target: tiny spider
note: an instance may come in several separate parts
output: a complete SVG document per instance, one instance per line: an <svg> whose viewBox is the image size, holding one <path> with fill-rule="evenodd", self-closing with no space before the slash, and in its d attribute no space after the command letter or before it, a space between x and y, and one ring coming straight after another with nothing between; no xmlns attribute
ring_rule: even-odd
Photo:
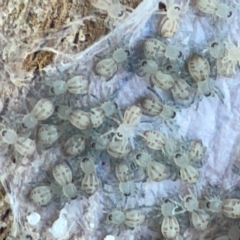
<svg viewBox="0 0 240 240"><path fill-rule="evenodd" d="M166 144L166 137L162 132L155 130L149 130L145 131L141 134L140 135L144 140L148 147L154 150L163 150Z"/></svg>
<svg viewBox="0 0 240 240"><path fill-rule="evenodd" d="M169 158L170 159L174 162L177 168L175 169L171 169L174 171L179 172L181 179L186 182L190 184L193 184L197 182L199 175L199 174L196 168L203 166L200 164L198 164L200 152L199 153L200 149L199 147L194 145L192 146L189 142L191 141L184 142L186 141L181 141L175 140L177 141L169 141L168 146L165 147L165 151Z"/></svg>
<svg viewBox="0 0 240 240"><path fill-rule="evenodd" d="M207 50L209 50L210 55L214 58L216 59L221 58L224 56L225 49L224 44L222 41L214 41L216 40L212 41L209 44L209 46Z"/></svg>
<svg viewBox="0 0 240 240"><path fill-rule="evenodd" d="M55 106L55 111L60 119L64 120L68 120L72 125L81 130L87 129L90 128L91 124L90 113L78 109L74 110L70 107L66 105Z"/></svg>
<svg viewBox="0 0 240 240"><path fill-rule="evenodd" d="M188 157L188 153L183 151L182 153L176 153L174 157L174 161L176 165L180 170L180 175L182 180L190 184L195 184L197 181L199 177L199 173L198 172L194 167L190 165L190 160Z"/></svg>
<svg viewBox="0 0 240 240"><path fill-rule="evenodd" d="M40 185L35 187L30 191L29 196L30 199L34 204L42 206L48 206L51 201L53 197L53 195L52 191L50 187L45 185Z"/></svg>
<svg viewBox="0 0 240 240"><path fill-rule="evenodd" d="M208 187L208 197L204 197L206 198L205 204L205 208L206 210L216 214L221 213L225 216L232 219L239 219L240 217L240 199L234 198L227 198L228 195L227 192L219 192L217 187L211 187ZM231 193L231 191L228 192Z"/></svg>
<svg viewBox="0 0 240 240"><path fill-rule="evenodd" d="M179 198L181 199L181 203L178 203L181 207L183 210L178 212L180 215L180 213L189 212L190 216L190 219L195 229L202 231L205 231L207 228L210 221L210 217L206 212L204 209L200 209L200 203L198 199L197 200L198 194L196 186L195 188L194 186L193 191L189 188L188 190L189 194L187 194L183 197L182 198L179 194Z"/></svg>
<svg viewBox="0 0 240 240"><path fill-rule="evenodd" d="M210 74L210 66L207 60L203 57L200 55L194 54L189 58L188 63L188 69L191 76L193 80L193 85L195 84L197 88L197 92L195 96L195 98L197 101L197 108L199 103L202 99L202 95L208 97L212 95L215 96L215 93L223 104L224 99L224 96L220 89L216 86L212 86L212 82L209 76Z"/></svg>
<svg viewBox="0 0 240 240"><path fill-rule="evenodd" d="M121 159L128 155L131 150L131 149L128 143L127 145L126 142L124 139L121 141L116 141L116 142L112 140L108 143L107 147L107 151L109 155L117 159Z"/></svg>
<svg viewBox="0 0 240 240"><path fill-rule="evenodd" d="M77 134L73 136L69 138L68 138L64 145L64 153L69 156L75 156L79 154L84 151L86 143L86 139L80 135L78 134Z"/></svg>
<svg viewBox="0 0 240 240"><path fill-rule="evenodd" d="M166 123L169 128L171 129L170 125L173 124L174 124L174 119L176 115L176 108L173 106L165 104L165 103L160 96L154 89L150 88L148 88L149 90L153 92L154 96L149 96L145 98L141 101L141 107L143 111L145 114L159 118L165 123Z"/></svg>
<svg viewBox="0 0 240 240"><path fill-rule="evenodd" d="M143 44L143 49L145 57L149 59L157 59L163 57L164 57L170 60L170 61L174 61L182 57L182 53L177 46L163 43L159 39L155 38L149 38L145 40Z"/></svg>
<svg viewBox="0 0 240 240"><path fill-rule="evenodd" d="M188 99L191 93L190 92L190 87L186 82L186 81L178 77L177 76L176 81L170 74L162 72L161 70L158 70L158 64L155 60L147 59L142 59L135 65L135 69L136 73L139 77L149 76L149 80L151 88L155 87L166 91L170 91L173 95L175 98L184 100ZM169 65L168 67L172 68L173 67Z"/></svg>
<svg viewBox="0 0 240 240"><path fill-rule="evenodd" d="M215 19L225 19L230 18L233 14L234 8L233 4L231 5L228 3L224 3L217 0L197 0L197 4L196 5L200 11L204 12L205 13L211 14L213 15ZM236 0L234 3L236 4Z"/></svg>
<svg viewBox="0 0 240 240"><path fill-rule="evenodd" d="M53 168L52 173L52 174L56 182L62 187L63 196L69 199L75 199L77 196L77 190L75 186L72 182L73 180L72 171L68 165L66 164L58 164Z"/></svg>
<svg viewBox="0 0 240 240"><path fill-rule="evenodd" d="M113 1L107 0L90 0L90 3L95 7L105 12L107 12L108 16L104 21L104 25L109 29L112 30L116 27L122 22L132 13L133 9L127 6L121 4L119 0L111 0Z"/></svg>
<svg viewBox="0 0 240 240"><path fill-rule="evenodd" d="M33 140L29 138L28 137L29 133L27 136L22 136L18 135L11 125L9 120L3 116L1 117L6 121L7 125L0 123L0 145L2 145L6 147L8 145L13 145L14 147L14 154L16 157L18 152L20 154L23 156L28 156L26 157L32 156L36 149L36 145L35 140Z"/></svg>
<svg viewBox="0 0 240 240"><path fill-rule="evenodd" d="M148 59L143 59L139 61L138 62L135 67L136 71L136 74L140 77L144 77L146 75L151 75L149 76L156 74L157 74L158 68L158 63L156 61Z"/></svg>
<svg viewBox="0 0 240 240"><path fill-rule="evenodd" d="M136 206L135 208L127 209L123 209L123 207L117 207L115 203L109 198L108 199L110 203L111 204L106 204L106 202L102 203L104 206L103 212L107 214L107 222L114 225L118 227L118 234L116 235L119 235L121 229L122 231L124 227L125 227L129 229L133 229L141 225L142 225L145 220L146 216L144 215L142 210L141 207Z"/></svg>
<svg viewBox="0 0 240 240"><path fill-rule="evenodd" d="M163 236L167 239L175 239L179 233L180 231L180 227L177 218L174 216L179 213L176 210L179 206L174 203L176 202L169 200L171 199L160 199L159 204L156 206L154 206L154 211L155 209L158 213L158 214L153 216L154 219L160 217L159 223L161 224L161 231Z"/></svg>
<svg viewBox="0 0 240 240"><path fill-rule="evenodd" d="M85 195L86 193L88 197L94 194L98 189L100 182L100 181L96 172L97 171L94 171L88 174L84 174L84 176L81 181L81 190L85 192Z"/></svg>
<svg viewBox="0 0 240 240"><path fill-rule="evenodd" d="M225 76L223 77L229 78L235 74L236 65L232 64L231 60L223 63L223 59L226 53L226 49L224 45L224 42L219 40L220 41L215 41L215 40L211 42L210 43L208 49L206 49L207 52L208 50L210 54L215 60L216 58L216 63L217 71L220 76Z"/></svg>
<svg viewBox="0 0 240 240"><path fill-rule="evenodd" d="M79 70L79 65L77 65L74 69L71 74L66 74L62 72L57 68L56 75L50 76L45 76L48 80L44 82L44 85L48 87L41 86L39 94L41 95L39 96L45 96L54 97L57 102L60 97L67 99L73 98L77 95L80 96L84 96L88 93L89 79L89 75L87 76L81 75L83 74L78 74ZM60 78L59 80L59 76L60 74Z"/></svg>
<svg viewBox="0 0 240 240"><path fill-rule="evenodd" d="M164 180L168 177L169 173L168 168L163 164L155 160L147 151L147 150L144 149L136 152L135 159L137 164L145 169L147 173L147 175L151 181L159 182Z"/></svg>
<svg viewBox="0 0 240 240"><path fill-rule="evenodd" d="M119 195L123 194L126 198L133 194L134 193L136 189L135 190L134 174L131 170L129 164L125 163L126 162L114 163L112 160L111 163L111 169L115 178L119 181L115 182L114 183L111 179L111 182L107 181L104 179L103 178L103 182L107 183L108 185L112 185L117 188L117 194ZM104 191L108 193L110 192L106 190L105 190Z"/></svg>
<svg viewBox="0 0 240 240"><path fill-rule="evenodd" d="M34 129L37 125L39 121L45 120L47 119L53 114L54 110L54 105L52 101L45 98L43 98L38 101L30 112L29 112L25 101L23 101L23 103L28 113L24 115L21 122L22 122L22 128L27 129ZM22 116L22 114L17 114L17 116Z"/></svg>
<svg viewBox="0 0 240 240"><path fill-rule="evenodd" d="M101 59L100 61L96 63L95 68L96 73L99 75L104 77L106 82L112 79L117 72L120 64L125 70L130 71L131 66L129 62L129 59L131 54L130 49L125 45L128 45L128 39L122 39L120 45L116 48L114 49L111 44L109 40L108 39L108 44L111 50L111 53L102 57L101 57L97 55L96 57Z"/></svg>
<svg viewBox="0 0 240 240"><path fill-rule="evenodd" d="M118 120L114 118L111 119L114 120L119 125L117 129L113 129L103 135L107 134L114 133L114 135L111 142L119 142L118 145L121 141L121 145L123 146L127 146L128 144L129 139L131 144L131 145L134 150L134 129L135 127L139 122L142 115L142 111L141 108L135 105L132 106L127 108L124 113L124 117L120 116L122 119L122 123Z"/></svg>
<svg viewBox="0 0 240 240"><path fill-rule="evenodd" d="M112 93L110 88L108 88L105 98L105 100L102 104L98 97L92 94L90 95L98 101L98 103L101 103L101 105L97 107L91 108L90 111L91 121L93 128L97 128L103 124L106 120L107 119L111 119L111 116L119 110L117 104L114 100L117 98L119 90L117 90Z"/></svg>
<svg viewBox="0 0 240 240"><path fill-rule="evenodd" d="M236 73L236 67L240 62L240 41L237 42L237 45L234 44L230 37L228 37L228 42L225 42L226 51L225 52L224 56L221 61L223 65L227 65L228 67L226 72L229 74L231 71L232 69L235 75Z"/></svg>
<svg viewBox="0 0 240 240"><path fill-rule="evenodd" d="M187 0L186 4L184 6L182 2L180 4L176 4L175 1L176 0L169 0L166 5L166 8L161 7L157 13L158 14L165 15L160 22L158 31L160 35L164 38L170 38L174 36L177 31L179 27L178 20L179 22L180 16L181 15L183 15L188 11L189 5L190 0ZM163 4L160 5L163 6Z"/></svg>

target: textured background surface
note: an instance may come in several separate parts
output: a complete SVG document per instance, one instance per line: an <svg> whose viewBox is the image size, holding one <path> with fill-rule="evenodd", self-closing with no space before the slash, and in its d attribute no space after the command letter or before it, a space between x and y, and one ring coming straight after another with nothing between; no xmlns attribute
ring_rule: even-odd
<svg viewBox="0 0 240 240"><path fill-rule="evenodd" d="M17 100L19 95L23 97L29 92L30 102L37 90L33 87L42 79L38 70L48 65L45 69L48 75L58 78L59 74L56 70L57 66L64 74L71 74L75 66L79 63L78 73L89 73L91 79L89 91L99 96L100 86L122 87L116 102L124 108L136 102L139 98L147 93L146 88L149 78L141 78L133 74L119 71L112 80L106 83L103 78L95 75L93 68L96 54L103 55L109 51L107 39L115 46L123 34L132 33L129 46L134 46L137 42L156 30L159 20L158 16L151 16L158 6L158 1L152 0L144 0L127 20L111 33L104 37L108 30L104 26L102 20L95 20L89 13L90 4L83 1L30 1L15 2L10 0L0 2L1 13L0 18L0 41L1 53L0 70L2 85L2 101L9 99L8 109L24 113L24 109L21 103ZM181 127L175 137L185 136L191 139L202 139L203 143L207 148L203 167L199 170L200 176L197 185L199 192L203 191L208 183L215 184L225 189L237 184L239 178L231 172L232 163L239 159L240 150L239 145L240 115L239 74L229 79L218 76L215 82L225 95L224 105L215 97L204 98L196 112L194 105L187 109L181 110L177 115L177 124ZM31 159L13 159L10 151L5 151L1 158L2 181L10 187L10 199L15 219L22 222L22 230L32 235L33 239L54 239L48 230L59 216L59 212L53 204L46 208L37 208L26 202L26 196L31 187L28 183L32 181L41 180L40 167L46 171L62 158L58 145L40 155L36 152ZM194 1L192 1L188 13L180 19L180 27L175 37L168 42L180 44L185 60L192 51L200 52L207 47L209 42L215 39L220 40L229 35L237 41L239 29L239 11L235 11L232 18L226 21L215 22L211 16L202 14L194 7ZM103 212L103 205L99 203L106 201L106 195L101 188L87 200L74 200L64 208L67 212L67 221L70 232L64 239L103 239L106 235L104 224L106 216ZM127 207L134 207L136 202L140 205L153 205L155 201L152 191L158 196L165 196L169 194L186 193L187 186L180 181L167 180L160 183L147 182L136 185L145 192L145 196L137 198L128 198ZM143 226L132 230L121 231L117 239L139 239L142 233L149 240L151 234L155 240L159 234L148 230L147 221ZM35 227L29 226L25 217L33 211L38 212L41 216L41 222ZM183 229L182 234L188 239L200 239L199 233L191 229ZM98 171L104 174L108 170L108 158L106 157L104 166L97 166ZM28 84L23 85L16 80L27 79ZM149 124L141 124L138 130L148 128ZM12 235L16 234L16 223ZM116 195L110 193L112 200ZM100 14L99 18L107 17ZM159 125L160 130L165 128ZM29 104L34 105L34 101Z"/></svg>

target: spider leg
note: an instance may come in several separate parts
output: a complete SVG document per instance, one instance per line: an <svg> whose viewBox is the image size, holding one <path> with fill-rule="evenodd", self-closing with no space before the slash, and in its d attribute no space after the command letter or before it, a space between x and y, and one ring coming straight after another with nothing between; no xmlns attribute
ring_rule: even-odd
<svg viewBox="0 0 240 240"><path fill-rule="evenodd" d="M173 128L170 126L172 125L171 122L165 120L164 122L167 126L171 132L174 132Z"/></svg>
<svg viewBox="0 0 240 240"><path fill-rule="evenodd" d="M196 106L196 110L195 108L196 112L199 106L199 102L201 101L201 96L200 98L199 94L196 94L195 96Z"/></svg>
<svg viewBox="0 0 240 240"><path fill-rule="evenodd" d="M234 46L234 44L230 36L228 36L228 41L230 42L226 45L230 45L228 46L230 47Z"/></svg>
<svg viewBox="0 0 240 240"><path fill-rule="evenodd" d="M183 6L184 12L182 13L186 13L188 11L189 7L190 0L187 0L187 1L184 7Z"/></svg>
<svg viewBox="0 0 240 240"><path fill-rule="evenodd" d="M135 149L134 140L133 136L130 137L130 142L133 149Z"/></svg>
<svg viewBox="0 0 240 240"><path fill-rule="evenodd" d="M172 201L177 205L179 206L175 207L172 211L172 215L174 215L172 216L182 214L186 212L188 210L184 209L180 211L176 211L176 208L177 208L182 205L176 204L178 202Z"/></svg>
<svg viewBox="0 0 240 240"><path fill-rule="evenodd" d="M106 136L112 133L115 133L115 129L112 129L108 131L99 137L101 137L101 138Z"/></svg>
<svg viewBox="0 0 240 240"><path fill-rule="evenodd" d="M147 87L147 89L151 91L152 93L153 91L153 93L160 101L161 103L163 101L159 94L156 92L156 90L150 87Z"/></svg>
<svg viewBox="0 0 240 240"><path fill-rule="evenodd" d="M124 118L122 113L120 109L117 109L117 112L118 112L120 118L120 117L122 122L124 122ZM115 122L117 122L119 126L121 123L118 120L116 121L116 119L115 119ZM118 121L118 122L117 121Z"/></svg>
<svg viewBox="0 0 240 240"><path fill-rule="evenodd" d="M236 70L236 65L238 64L234 64L235 66L234 68L233 66L233 73L236 74L237 74ZM230 69L231 67L230 66L232 65L228 66L228 70L227 68L228 73L231 72Z"/></svg>
<svg viewBox="0 0 240 240"><path fill-rule="evenodd" d="M224 95L218 86L215 86L214 91L217 95L221 102L224 103Z"/></svg>
<svg viewBox="0 0 240 240"><path fill-rule="evenodd" d="M154 14L165 15L168 13L164 12L163 12L159 10L156 10L154 13Z"/></svg>
<svg viewBox="0 0 240 240"><path fill-rule="evenodd" d="M110 77L105 80L107 82L111 80L116 74L118 71L118 66L116 72L113 73Z"/></svg>
<svg viewBox="0 0 240 240"><path fill-rule="evenodd" d="M200 162L199 160L196 164L196 162L191 164L193 165L192 166L197 168L201 168L203 165L203 163L201 159Z"/></svg>

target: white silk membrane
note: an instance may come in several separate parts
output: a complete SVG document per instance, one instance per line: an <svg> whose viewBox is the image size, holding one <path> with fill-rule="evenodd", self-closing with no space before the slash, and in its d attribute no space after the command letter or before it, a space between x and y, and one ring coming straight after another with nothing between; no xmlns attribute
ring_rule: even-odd
<svg viewBox="0 0 240 240"><path fill-rule="evenodd" d="M160 234L160 224L154 227L150 223L154 221L148 209L143 210L149 217L142 226L134 229L121 229L118 236L118 228L108 233L114 236L108 236L107 230L111 228L107 224L107 214L103 212L104 204L109 196L115 202L117 198L114 193L107 194L102 190L102 185L97 192L88 199L69 201L61 211L54 209L54 203L45 208L34 207L26 202L26 197L32 186L27 183L34 181L39 172L39 167L46 169L51 168L60 156L58 145L53 147L41 155L35 155L35 160L22 159L22 163L16 170L10 181L10 199L14 212L15 220L21 222L34 239L41 239L38 233L46 231L46 239L84 239L88 240L109 239L125 240L134 239L163 239ZM177 123L180 127L177 133L172 137L179 138L183 136L192 139L201 139L207 150L203 160L203 167L199 169L199 178L196 185L199 192L205 192L207 184L216 185L223 189L227 189L238 184L239 177L232 173L232 165L239 160L240 149L239 145L240 115L239 109L240 105L239 70L236 75L231 78L218 77L214 82L222 91L225 97L223 105L217 97L204 97L196 111L196 104L177 112ZM124 35L131 35L129 44L132 48L146 37L157 32L157 28L161 15L153 15L158 7L158 0L144 0L128 18L109 34L99 40L87 49L66 61L61 61L61 55L58 56L58 69L64 71L79 64L79 72L89 73L91 81L89 91L98 96L100 85L121 88L117 101L120 106L124 108L133 104L142 96L147 93L146 87L148 83L149 77L139 77L132 73L127 73L121 68L109 82L105 82L103 78L94 74L94 56L109 53L108 38L114 48ZM185 59L196 49L198 53L204 50L212 39L218 39L218 30L235 37L239 37L239 18L238 14L233 15L233 20L214 22L213 16L199 13L193 2L185 15L180 17L178 30L175 36L169 40L169 44L179 44ZM144 192L146 196L128 197L126 205L124 200L122 205L127 209L135 206L154 205L156 198L169 195L186 194L187 185L179 179L175 181L167 180L159 183L153 182L136 183L137 187ZM187 240L202 239L205 232L199 232L180 223L181 227L181 235ZM97 169L103 177L105 171L109 170L108 159L105 154L105 166L98 166ZM48 74L56 76L56 67L48 66L46 70ZM146 129L150 126L144 123L139 125L139 130ZM9 178L7 169L3 169L4 174ZM11 161L7 158L2 157L2 162ZM162 125L155 125L160 131ZM167 133L170 138L172 133Z"/></svg>

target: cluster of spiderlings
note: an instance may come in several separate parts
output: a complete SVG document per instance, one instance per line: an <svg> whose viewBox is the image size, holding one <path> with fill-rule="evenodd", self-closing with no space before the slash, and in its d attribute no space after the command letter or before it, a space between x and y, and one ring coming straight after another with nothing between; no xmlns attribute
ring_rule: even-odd
<svg viewBox="0 0 240 240"><path fill-rule="evenodd" d="M103 194L108 196L109 192L104 189L106 184L115 185L114 181L110 180L113 175L118 184L113 193L120 193L120 197L137 197L138 193L134 183L138 181L142 182L149 181L159 182L179 179L186 184L196 184L199 177L198 167L202 167L202 161L205 156L206 148L200 139L180 139L168 137L161 131L161 127L153 129L151 120L148 126L148 130L138 131L143 116L147 116L151 119L158 118L175 130L179 128L174 120L178 111L183 107L190 107L195 102L199 103L203 96L207 97L216 94L222 102L224 97L220 89L212 85L210 64L208 59L213 58L217 59L217 68L219 75L229 77L236 73L236 67L239 62L239 52L240 46L235 46L230 39L222 44L215 42L211 43L209 51L210 56L194 52L187 60L187 72L184 66L185 57L177 45L169 44L166 39L174 37L179 27L178 22L181 15L187 13L189 0L184 4L175 4L173 0L169 0L167 5L159 3L159 13L164 15L159 26L159 36L151 36L135 46L142 49L142 55L135 56L134 48L128 46L129 42L122 43L94 64L94 73L106 81L110 81L120 71L129 71L148 82L149 96L142 96L142 100L122 110L115 102L119 89L112 90L103 88L105 101L101 103L99 98L89 91L90 77L78 73L77 67L70 78L64 79L64 73L60 73L61 79L56 80L48 79L35 97L37 100L34 106L24 114L16 114L14 121L9 111L2 118L6 123L0 125L0 144L4 147L13 145L15 157L21 162L22 157L34 157L38 154L53 148L59 142L63 157L45 173L45 178L43 182L35 182L33 187L29 192L28 197L34 205L47 206L54 201L59 202L61 209L66 202L84 198L88 198L95 194L101 186L104 190ZM222 198L211 193L205 201L200 200L197 191L189 189L189 193L176 199L160 200L160 206L150 206L158 212L154 217L160 217L161 233L166 239L181 239L181 229L176 215L189 214L192 225L196 230L205 231L210 223L210 214L222 214L229 218L235 219L240 218L240 200L236 198ZM124 226L131 229L139 226L144 223L146 217L143 212L144 207L137 207L133 209L126 209L112 208L117 205L113 203L111 209L105 204L108 222L118 226ZM131 11L124 7L117 0L109 7L104 0L90 0L93 6L107 11L108 17L105 23L110 29L116 27L121 17ZM222 9L224 6L215 1L209 1L209 6L205 1L197 0L197 6L201 11L212 14L216 17L225 18L232 14L225 15ZM99 165L103 165L102 158L110 158L111 171L107 173L109 180L108 182L99 170ZM83 102L85 98L98 100L98 105L93 107L85 106ZM161 91L169 92L170 99L165 103L161 97ZM234 166L234 173L240 173L239 169Z"/></svg>
<svg viewBox="0 0 240 240"><path fill-rule="evenodd" d="M225 216L228 223L222 223L223 231L216 233L211 232L210 237L206 234L205 239L213 239L212 237L227 235L229 238L225 239L239 239L239 222L240 206L240 199L235 198L231 198L231 191L228 191L228 197L223 193L219 193L219 188L211 186L208 187L207 192L208 196L203 199L200 197L196 186L192 188L188 188L188 192L184 196L178 195L179 197L173 196L163 199L159 199L157 204L153 207L153 211L151 215L155 218L160 218L159 222L161 226L162 235L167 239L181 239L179 236L181 230L180 225L185 228L189 224L187 219L189 219L192 226L197 230L207 233L207 229L212 229L212 225L219 223L221 215ZM235 223L232 226L228 224Z"/></svg>

